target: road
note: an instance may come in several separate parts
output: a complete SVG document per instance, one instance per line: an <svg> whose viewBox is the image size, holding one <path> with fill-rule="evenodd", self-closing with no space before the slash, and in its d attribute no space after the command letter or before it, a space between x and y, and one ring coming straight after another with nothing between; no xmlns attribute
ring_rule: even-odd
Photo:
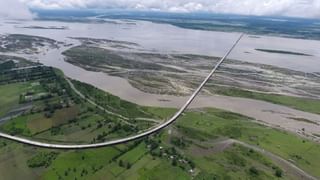
<svg viewBox="0 0 320 180"><path fill-rule="evenodd" d="M188 107L200 92L204 86L210 79L224 61L236 46L242 38L243 34L240 35L240 36L229 50L213 68L212 70L204 80L185 103L169 120L165 122L154 128L142 133L124 138L116 140L109 141L101 143L91 144L72 145L62 144L53 144L41 142L36 141L27 139L22 137L18 137L3 133L0 133L0 137L1 137L21 143L45 148L60 149L83 149L103 147L112 145L119 144L135 140L142 138L157 132L168 126L177 120Z"/></svg>

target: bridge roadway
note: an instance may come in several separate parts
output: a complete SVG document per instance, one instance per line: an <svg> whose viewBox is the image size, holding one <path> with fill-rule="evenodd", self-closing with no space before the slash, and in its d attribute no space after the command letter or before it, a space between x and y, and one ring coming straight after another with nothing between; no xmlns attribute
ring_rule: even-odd
<svg viewBox="0 0 320 180"><path fill-rule="evenodd" d="M209 80L232 51L237 45L242 38L244 34L241 34L240 36L228 51L214 67L212 70L205 79L194 92L182 107L167 121L154 128L136 135L131 136L124 138L100 143L90 144L73 145L63 144L54 144L36 141L27 139L22 137L18 137L3 133L0 133L0 137L17 142L35 146L39 147L55 149L85 149L102 147L119 144L139 139L147 136L157 132L163 129L171 124L177 120L192 102L202 89L204 86Z"/></svg>

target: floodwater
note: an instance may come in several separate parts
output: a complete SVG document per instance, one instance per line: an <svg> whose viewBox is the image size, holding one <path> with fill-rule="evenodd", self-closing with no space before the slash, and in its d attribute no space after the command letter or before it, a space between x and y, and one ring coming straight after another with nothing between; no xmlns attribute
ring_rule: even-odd
<svg viewBox="0 0 320 180"><path fill-rule="evenodd" d="M117 21L117 23L73 23L49 21L25 21L18 24L8 23L2 22L0 28L0 34L23 34L41 36L46 37L67 43L75 46L81 44L77 41L68 37L84 37L127 41L137 43L141 46L140 48L153 52L170 53L182 53L197 54L215 56L222 56L231 46L240 34L236 33L213 32L184 29L169 25L138 21L133 24L125 21ZM268 64L300 71L311 72L320 72L320 41L292 39L275 37L265 37L253 38L246 35L230 56L231 58L250 62ZM104 73L87 71L64 61L64 57L61 53L71 47L62 47L59 49L46 49L42 53L35 55L29 55L21 54L17 55L37 60L45 65L55 67L60 69L69 77L95 86L131 102L147 106L172 107L179 107L186 101L187 97L178 97L166 95L160 95L144 93L132 87L126 79L110 76ZM252 117L258 120L296 132L303 127L311 132L320 134L320 127L301 122L290 120L290 117L302 117L310 120L319 121L320 116L295 110L285 107L259 101L238 98L219 96L213 96L209 97L197 97L196 101L190 106L195 107L214 107L224 109ZM299 52L314 55L312 56L300 56L268 53L255 51L254 48L276 49ZM36 29L18 28L25 26L41 26L46 27L53 26L60 27L64 26L68 28L64 30L50 29Z"/></svg>
<svg viewBox="0 0 320 180"><path fill-rule="evenodd" d="M232 33L204 31L185 29L165 24L158 24L150 22L138 21L131 22L121 21L115 21L118 23L73 23L50 21L25 21L20 24L4 23L0 27L0 34L7 33L17 33L42 36L65 42L73 42L67 37L84 37L120 40L138 43L144 49L152 51L168 53L186 53L217 56L222 56L233 43L239 35L238 33ZM295 39L261 36L257 38L246 36L240 43L230 56L230 58L251 62L268 64L308 72L316 72L320 71L320 41ZM274 54L255 51L255 48L294 51L314 55L310 57L280 54ZM27 26L58 27L68 27L64 30L48 29L34 29L18 28Z"/></svg>

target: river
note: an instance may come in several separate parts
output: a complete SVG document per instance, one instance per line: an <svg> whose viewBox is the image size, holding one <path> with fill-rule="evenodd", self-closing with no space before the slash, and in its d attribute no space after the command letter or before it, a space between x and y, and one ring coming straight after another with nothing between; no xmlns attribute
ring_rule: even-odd
<svg viewBox="0 0 320 180"><path fill-rule="evenodd" d="M47 37L53 39L77 46L81 43L68 37L85 37L116 40L127 41L137 43L144 49L152 52L169 53L182 53L197 54L215 56L221 56L228 50L239 34L235 33L215 32L192 30L179 28L171 25L161 24L157 24L149 22L137 21L133 24L125 21L119 21L116 23L83 23L73 22L73 23L50 21L24 21L17 24L2 22L0 28L0 34L15 33ZM230 57L236 59L250 62L268 64L300 71L311 72L320 72L320 41L261 36L256 38L245 36ZM131 102L146 106L169 107L179 107L186 101L187 97L180 97L165 95L148 94L138 90L130 85L126 79L108 75L104 73L88 71L64 61L64 57L61 53L71 47L62 47L58 49L44 49L42 53L35 55L18 54L34 60L38 60L45 65L55 67L60 69L69 77L92 85ZM301 117L320 123L320 116L265 102L240 98L217 96L212 96L208 97L200 96L196 100L191 106L195 108L200 107L214 107L223 109L249 116L266 123L296 132L304 128L311 133L320 134L320 126L304 122L300 122L289 119L292 117ZM300 52L314 55L312 56L302 56L275 54L255 51L254 48L277 49ZM47 26L68 27L64 30L50 29L38 29L20 28L26 26L38 26L49 27Z"/></svg>

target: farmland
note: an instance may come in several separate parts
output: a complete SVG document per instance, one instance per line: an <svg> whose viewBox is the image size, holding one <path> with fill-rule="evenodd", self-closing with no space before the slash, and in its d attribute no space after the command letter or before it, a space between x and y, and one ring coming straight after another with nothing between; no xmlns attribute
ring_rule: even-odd
<svg viewBox="0 0 320 180"><path fill-rule="evenodd" d="M253 149L249 146L256 147L272 153L278 157L288 160L306 172L316 177L320 177L316 167L320 167L319 160L320 145L290 133L257 124L254 119L237 114L216 109L192 109L187 112L172 126L152 136L128 143L115 146L96 149L67 151L43 149L27 146L4 140L0 140L0 171L5 179L19 178L30 179L124 179L162 179L164 175L170 179L232 179L236 178L257 179L275 179L279 178L290 179L298 179L303 176L286 164L282 164L276 161L270 156ZM106 141L114 138L124 137L155 125L154 123L140 121L139 118L165 119L174 113L176 109L171 109L144 107L124 101L92 86L77 81L71 80L76 89L84 95L86 99L77 96L64 78L62 73L54 69L47 69L51 75L42 76L38 75L26 81L12 81L8 84L0 86L0 91L6 91L10 89L20 89L9 93L6 101L1 101L1 105L8 108L2 114L8 114L13 107L31 104L31 108L25 110L22 114L5 121L1 126L1 131L42 141L66 143L89 143ZM87 99L93 101L98 105L114 113L112 114L93 106ZM230 140L237 140L248 145L239 144ZM17 169L19 174L13 173Z"/></svg>

